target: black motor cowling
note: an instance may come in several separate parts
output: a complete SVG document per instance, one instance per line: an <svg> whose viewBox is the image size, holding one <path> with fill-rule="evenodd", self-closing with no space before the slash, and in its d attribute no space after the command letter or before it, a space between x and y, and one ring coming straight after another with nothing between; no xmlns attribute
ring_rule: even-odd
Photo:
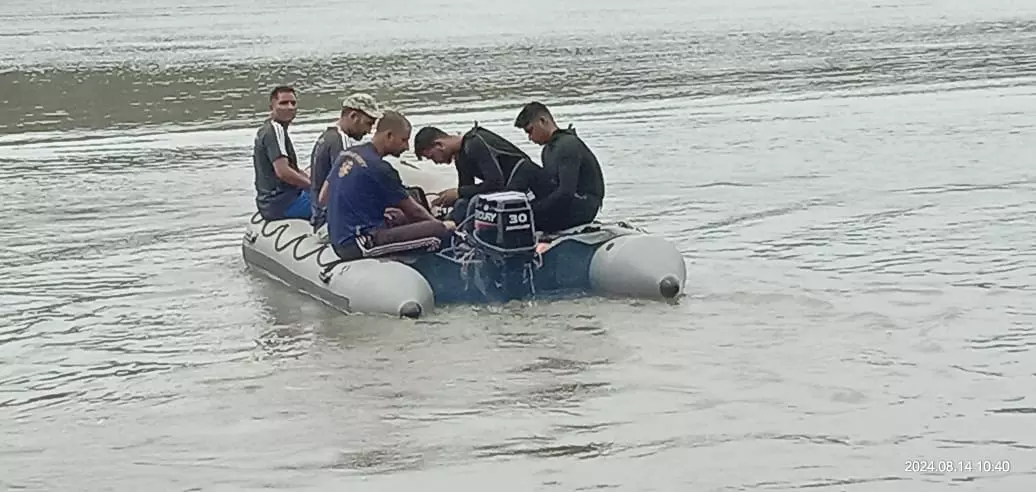
<svg viewBox="0 0 1036 492"><path fill-rule="evenodd" d="M504 191L474 196L467 206L470 225L467 229L468 236L482 253L483 260L482 271L484 279L493 292L483 292L490 297L502 297L503 300L521 298L534 293L532 274L537 240L531 205L524 193L513 191Z"/></svg>
<svg viewBox="0 0 1036 492"><path fill-rule="evenodd" d="M479 245L501 254L521 254L535 251L536 239L531 205L524 193L513 191L504 191L493 193L477 195L469 202L468 212L473 222L471 233L474 239Z"/></svg>

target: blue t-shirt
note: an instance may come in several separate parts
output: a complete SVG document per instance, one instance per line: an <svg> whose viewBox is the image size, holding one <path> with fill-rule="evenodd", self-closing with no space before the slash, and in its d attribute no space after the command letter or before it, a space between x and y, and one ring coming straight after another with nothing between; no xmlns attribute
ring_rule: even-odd
<svg viewBox="0 0 1036 492"><path fill-rule="evenodd" d="M371 143L351 147L339 154L327 178L329 189L327 213L328 231L330 239L333 243L343 245L373 228L384 226L384 209L397 205L409 196L397 171L378 154Z"/></svg>

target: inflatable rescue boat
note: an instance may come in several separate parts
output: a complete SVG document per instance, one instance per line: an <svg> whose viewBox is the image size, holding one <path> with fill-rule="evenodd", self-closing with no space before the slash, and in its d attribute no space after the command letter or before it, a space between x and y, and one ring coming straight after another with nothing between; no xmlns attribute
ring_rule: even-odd
<svg viewBox="0 0 1036 492"><path fill-rule="evenodd" d="M449 241L419 244L419 249L384 256L342 261L327 242L326 234L314 232L308 221L297 219L266 221L257 212L250 217L241 246L246 264L273 278L314 297L346 313L377 313L414 318L430 313L437 304L501 302L517 299L562 297L585 294L671 300L682 294L687 275L683 257L671 242L621 222L612 224L595 222L545 236L536 234L529 202L523 193L506 191L476 196L469 204L469 219L459 225ZM413 186L414 196L428 208L422 188Z"/></svg>

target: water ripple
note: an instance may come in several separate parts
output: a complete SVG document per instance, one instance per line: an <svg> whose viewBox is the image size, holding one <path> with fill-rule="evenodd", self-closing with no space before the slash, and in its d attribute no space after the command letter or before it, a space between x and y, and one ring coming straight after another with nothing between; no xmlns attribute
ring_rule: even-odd
<svg viewBox="0 0 1036 492"><path fill-rule="evenodd" d="M0 394L2 487L38 490L266 488L326 490L350 486L382 489L733 490L792 488L914 489L931 484L1025 491L1036 434L1020 423L1033 413L1034 282L1033 173L1022 158L1033 148L1034 8L1006 1L888 2L867 8L782 0L748 8L734 2L696 2L693 15L673 15L674 2L568 4L551 4L555 16L537 18L541 0L489 9L515 23L487 22L483 9L380 5L400 13L352 26L357 48L347 55L329 34L340 7L298 2L276 26L249 22L272 12L233 0L211 5L137 6L94 0L63 6L16 0L0 9L1 112L2 188L0 243ZM250 271L240 260L240 227L253 205L250 144L265 102L258 86L297 82L304 110L292 133L303 156L346 90L368 90L410 114L415 123L462 132L474 119L540 155L511 122L525 99L543 96L563 124L573 123L601 161L610 187L602 217L628 220L673 240L688 259L687 296L675 304L597 299L446 308L422 321L342 314ZM926 475L903 471L905 460L922 459L1010 461L1012 472Z"/></svg>
<svg viewBox="0 0 1036 492"><path fill-rule="evenodd" d="M1017 19L904 28L893 26L798 30L789 27L755 32L720 32L651 28L607 37L573 34L560 43L551 36L494 43L430 48L419 47L388 53L292 57L290 62L259 60L222 60L196 55L172 64L103 61L113 55L125 60L119 52L107 52L91 64L76 52L74 67L27 67L0 73L0 83L14 91L0 111L0 125L0 132L48 131L72 127L110 130L175 121L216 123L220 121L254 119L264 110L255 104L257 86L268 87L284 80L299 80L305 107L333 110L339 102L342 80L366 80L365 89L399 107L437 111L443 104L491 109L519 106L525 98L548 98L555 103L620 103L632 98L647 100L771 94L782 97L813 93L899 93L941 85L976 87L1002 83L1027 85L1036 74L1036 23ZM536 66L534 71L514 71L514 66ZM190 53L189 45L169 53ZM118 103L106 95L120 94ZM9 58L19 51L7 50Z"/></svg>

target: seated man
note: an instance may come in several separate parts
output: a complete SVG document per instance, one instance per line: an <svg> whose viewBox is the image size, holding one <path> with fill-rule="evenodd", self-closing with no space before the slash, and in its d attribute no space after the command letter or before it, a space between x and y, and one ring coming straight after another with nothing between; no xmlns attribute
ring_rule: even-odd
<svg viewBox="0 0 1036 492"><path fill-rule="evenodd" d="M448 236L453 227L452 223L437 220L408 194L397 171L383 157L387 155L398 156L409 147L411 124L403 115L392 111L385 111L378 123L372 142L352 147L341 153L334 165L321 192L321 201L328 203L327 216L329 237L333 248L341 259L348 260L436 245L440 239Z"/></svg>
<svg viewBox="0 0 1036 492"><path fill-rule="evenodd" d="M466 218L467 202L476 194L507 190L511 191L532 192L534 196L551 190L542 179L542 169L531 160L528 155L512 143L495 133L477 125L462 135L449 135L435 127L424 127L415 135L414 151L419 159L426 157L439 164L454 163L458 176L458 187L441 192L431 205L448 206L453 205L452 221L460 223ZM476 177L482 182L475 185Z"/></svg>
<svg viewBox="0 0 1036 492"><path fill-rule="evenodd" d="M595 155L576 134L573 128L559 129L547 107L540 102L532 102L525 105L516 118L514 126L523 130L532 142L542 145L541 159L544 172L555 187L547 196L540 195L532 204L537 228L545 232L555 232L591 222L597 217L605 195L605 186L601 168Z"/></svg>
<svg viewBox="0 0 1036 492"><path fill-rule="evenodd" d="M286 86L277 86L270 94L270 116L257 131L254 142L253 161L255 175L256 203L260 215L267 221L289 218L309 219L311 213L310 180L306 173L299 170L296 153L291 139L288 133L288 127L295 117L297 110L297 101L294 88Z"/></svg>
<svg viewBox="0 0 1036 492"><path fill-rule="evenodd" d="M319 196L321 190L330 170L339 154L346 149L359 144L361 139L370 132L377 119L381 117L381 111L376 100L368 94L356 93L347 97L343 102L340 116L335 125L327 127L317 140L311 152L310 161L310 172L312 184L310 190L312 196ZM311 222L315 232L326 223L326 204L313 199Z"/></svg>

